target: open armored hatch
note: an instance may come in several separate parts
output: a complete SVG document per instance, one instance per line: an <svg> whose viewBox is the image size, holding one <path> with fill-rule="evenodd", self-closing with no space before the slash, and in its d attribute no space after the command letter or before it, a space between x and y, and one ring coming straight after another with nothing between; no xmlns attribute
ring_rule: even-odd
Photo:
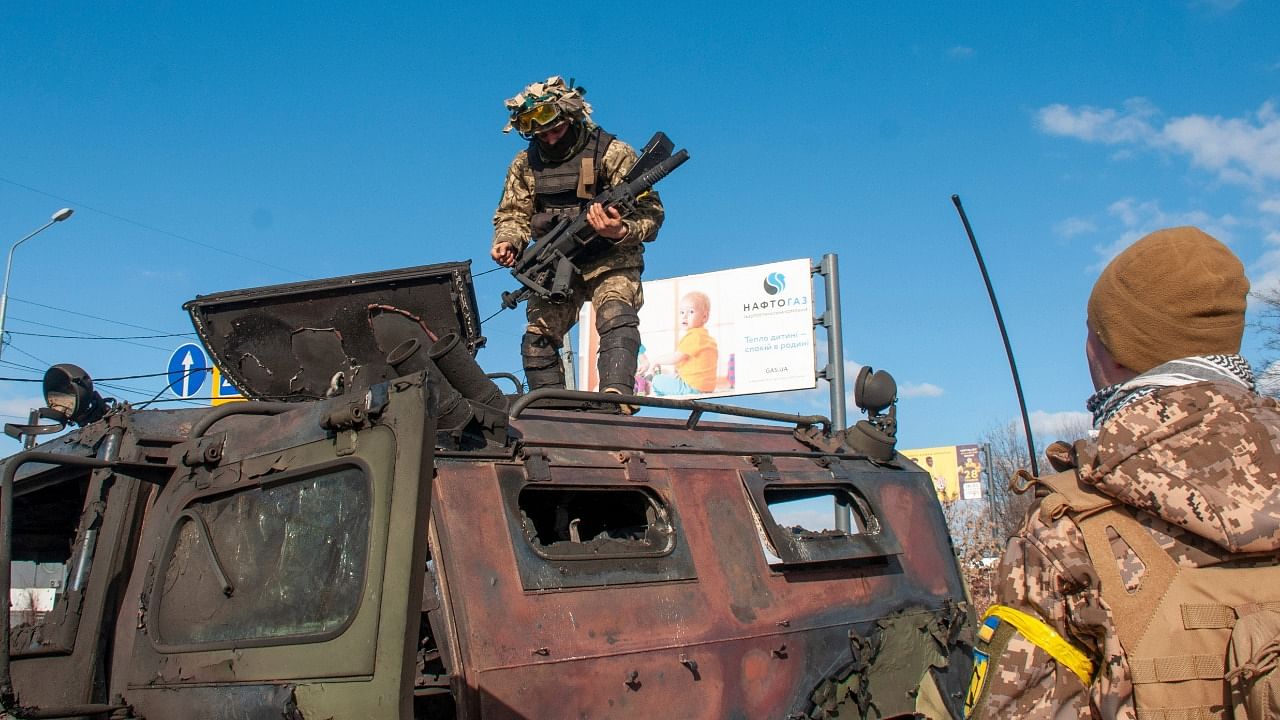
<svg viewBox="0 0 1280 720"><path fill-rule="evenodd" d="M424 349L449 334L456 334L473 354L483 343L469 261L431 265L202 295L184 304L203 343L226 378L248 398L299 401L321 398L341 388L363 389L398 375L386 358L395 349L416 340Z"/></svg>

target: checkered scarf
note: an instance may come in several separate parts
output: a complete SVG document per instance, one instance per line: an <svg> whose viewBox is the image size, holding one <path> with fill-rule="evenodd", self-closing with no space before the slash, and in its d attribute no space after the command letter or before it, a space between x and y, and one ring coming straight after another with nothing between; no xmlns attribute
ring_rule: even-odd
<svg viewBox="0 0 1280 720"><path fill-rule="evenodd" d="M1161 388L1184 385L1204 381L1214 381L1236 383L1251 391L1255 390L1254 374L1248 362L1238 354L1194 356L1171 361L1155 367L1126 382L1112 385L1097 391L1086 401L1086 407L1093 415L1093 428L1098 429L1121 409Z"/></svg>

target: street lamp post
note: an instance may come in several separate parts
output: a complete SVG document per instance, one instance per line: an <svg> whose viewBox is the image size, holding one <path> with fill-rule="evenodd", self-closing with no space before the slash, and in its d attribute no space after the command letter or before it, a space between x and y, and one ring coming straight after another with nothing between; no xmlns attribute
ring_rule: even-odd
<svg viewBox="0 0 1280 720"><path fill-rule="evenodd" d="M2 354L4 337L3 332L7 306L8 288L14 252L19 245L40 233L54 224L65 220L73 214L73 208L62 208L51 216L50 221L19 240L12 245L8 253L2 290L0 288L0 354Z"/></svg>

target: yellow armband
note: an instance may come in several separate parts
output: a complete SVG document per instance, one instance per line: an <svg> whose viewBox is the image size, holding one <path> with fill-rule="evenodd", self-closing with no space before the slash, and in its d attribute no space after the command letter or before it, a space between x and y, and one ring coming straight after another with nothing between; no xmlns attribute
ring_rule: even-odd
<svg viewBox="0 0 1280 720"><path fill-rule="evenodd" d="M1087 686L1092 682L1093 664L1087 656L1040 619L1028 614L1003 605L991 605L977 629L977 642L973 648L974 665L964 709L964 718L975 717L975 711L985 704L988 691L987 682L991 657L999 657L1006 651L1009 641L1016 632L1048 653L1055 661L1071 671Z"/></svg>
<svg viewBox="0 0 1280 720"><path fill-rule="evenodd" d="M1073 672L1086 687L1091 683L1094 669L1090 658L1043 621L1033 616L1003 605L991 605L979 628L979 638L990 637L999 621L1007 622L1014 626L1021 635L1034 644L1044 650L1056 661ZM995 623L990 622L994 618L999 618Z"/></svg>

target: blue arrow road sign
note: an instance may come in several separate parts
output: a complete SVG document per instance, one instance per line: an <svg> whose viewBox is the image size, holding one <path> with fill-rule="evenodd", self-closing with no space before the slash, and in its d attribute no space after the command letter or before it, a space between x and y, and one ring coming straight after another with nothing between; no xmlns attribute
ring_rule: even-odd
<svg viewBox="0 0 1280 720"><path fill-rule="evenodd" d="M197 344L187 343L176 349L169 360L167 370L169 388L180 398L194 397L204 384L209 372L204 349Z"/></svg>

